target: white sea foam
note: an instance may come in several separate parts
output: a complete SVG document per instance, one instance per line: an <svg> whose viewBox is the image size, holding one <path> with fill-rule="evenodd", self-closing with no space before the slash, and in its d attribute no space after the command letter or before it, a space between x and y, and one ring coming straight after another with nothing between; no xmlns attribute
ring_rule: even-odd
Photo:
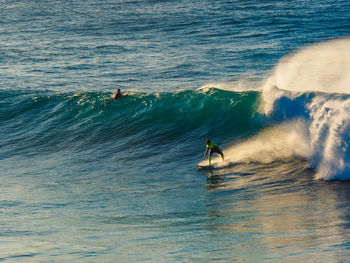
<svg viewBox="0 0 350 263"><path fill-rule="evenodd" d="M225 149L226 163L222 163L220 159L214 159L213 163L217 166L224 166L231 163L254 162L266 163L297 156L307 159L316 170L316 178L320 179L331 180L337 179L344 180L350 179L350 70L350 38L342 38L313 45L282 59L278 64L272 74L266 81L262 87L261 112L266 118L268 128L254 137Z"/></svg>
<svg viewBox="0 0 350 263"><path fill-rule="evenodd" d="M304 122L295 119L294 121L268 128L262 132L248 140L243 141L225 149L224 151L225 157L225 162L222 162L220 157L213 159L213 164L217 167L222 167L237 163L270 163L279 160L284 160L289 158L310 155L310 149L308 145L308 138L304 137L306 127Z"/></svg>
<svg viewBox="0 0 350 263"><path fill-rule="evenodd" d="M290 122L290 119L297 116L302 119L307 128L301 130L292 126L289 132L292 134L297 131L299 138L310 138L309 143L302 140L303 148L307 148L302 156L310 160L317 172L316 177L328 180L337 179L350 179L350 150L349 145L350 139L350 88L350 38L345 38L325 42L311 46L281 60L273 74L266 82L263 89L263 99L262 110L272 121L278 119L285 122ZM311 95L306 96L307 92L315 92Z"/></svg>

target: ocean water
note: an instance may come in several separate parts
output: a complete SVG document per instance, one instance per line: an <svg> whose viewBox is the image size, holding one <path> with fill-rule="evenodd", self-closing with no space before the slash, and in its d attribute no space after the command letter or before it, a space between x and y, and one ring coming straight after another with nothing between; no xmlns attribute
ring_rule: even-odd
<svg viewBox="0 0 350 263"><path fill-rule="evenodd" d="M173 1L139 0L73 1L59 0L37 1L0 1L0 262L307 262L350 262L350 9L349 1L242 1L216 0ZM225 154L225 162L215 156L212 169L198 169L197 165L208 164L203 159L205 141L209 138L218 143ZM107 103L118 88L128 96L120 100Z"/></svg>

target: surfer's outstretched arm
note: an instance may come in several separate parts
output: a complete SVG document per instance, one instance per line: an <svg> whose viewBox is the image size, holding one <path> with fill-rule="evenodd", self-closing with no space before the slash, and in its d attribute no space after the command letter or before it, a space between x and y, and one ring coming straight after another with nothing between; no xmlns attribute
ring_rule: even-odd
<svg viewBox="0 0 350 263"><path fill-rule="evenodd" d="M204 155L203 160L205 160L208 153L208 150L210 149L207 148Z"/></svg>

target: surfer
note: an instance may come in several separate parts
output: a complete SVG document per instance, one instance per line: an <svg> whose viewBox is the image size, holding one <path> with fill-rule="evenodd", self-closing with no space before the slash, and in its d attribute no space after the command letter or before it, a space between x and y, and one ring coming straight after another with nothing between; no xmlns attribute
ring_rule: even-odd
<svg viewBox="0 0 350 263"><path fill-rule="evenodd" d="M212 142L209 140L207 140L206 143L206 149L203 160L205 160L209 150L210 150L209 155L209 165L211 165L211 157L213 153L216 153L221 155L222 160L224 160L224 155L222 151L216 143Z"/></svg>
<svg viewBox="0 0 350 263"><path fill-rule="evenodd" d="M117 92L109 101L104 104L105 106L115 100L117 100L127 96L128 95L124 95L122 94L120 89L118 88Z"/></svg>
<svg viewBox="0 0 350 263"><path fill-rule="evenodd" d="M128 95L122 95L121 91L118 87L117 93L114 95L113 100L117 100L127 96Z"/></svg>

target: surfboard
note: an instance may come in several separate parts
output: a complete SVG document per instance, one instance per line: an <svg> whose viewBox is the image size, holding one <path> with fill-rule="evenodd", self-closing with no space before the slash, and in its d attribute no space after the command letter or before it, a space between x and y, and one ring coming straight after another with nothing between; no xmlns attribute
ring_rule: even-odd
<svg viewBox="0 0 350 263"><path fill-rule="evenodd" d="M209 170L214 169L214 166L212 165L197 165L198 170Z"/></svg>

